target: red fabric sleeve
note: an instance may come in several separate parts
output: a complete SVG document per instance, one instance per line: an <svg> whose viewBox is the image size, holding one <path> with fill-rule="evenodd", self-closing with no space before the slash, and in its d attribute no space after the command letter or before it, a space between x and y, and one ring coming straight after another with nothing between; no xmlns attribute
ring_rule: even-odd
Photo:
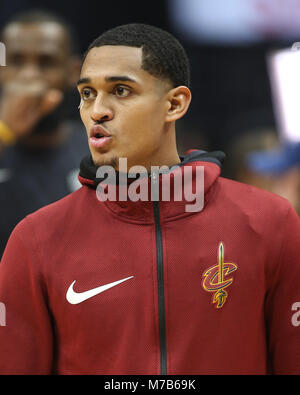
<svg viewBox="0 0 300 395"><path fill-rule="evenodd" d="M5 314L5 320L2 316L2 326L0 326L0 374L50 374L53 357L53 339L50 316L47 307L47 301L41 267L41 263L38 259L38 252L33 241L34 236L32 230L25 219L17 225L8 242L0 266L0 301L2 305L2 314Z"/></svg>
<svg viewBox="0 0 300 395"><path fill-rule="evenodd" d="M267 295L266 300L267 336L270 360L270 373L275 374L300 374L300 272L300 220L295 210L291 207L283 224L280 229L274 229L274 232L280 232L284 238L281 247L281 252L277 266L274 272L273 282Z"/></svg>

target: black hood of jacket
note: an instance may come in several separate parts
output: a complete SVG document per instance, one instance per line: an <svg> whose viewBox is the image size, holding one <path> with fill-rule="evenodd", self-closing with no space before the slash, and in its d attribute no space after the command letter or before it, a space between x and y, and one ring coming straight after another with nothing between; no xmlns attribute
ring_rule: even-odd
<svg viewBox="0 0 300 395"><path fill-rule="evenodd" d="M176 166L184 166L184 165L195 161L199 161L215 163L217 165L221 168L223 162L225 158L225 153L221 151L216 151L208 152L201 150L190 150L186 155L180 156L181 162ZM96 187L104 179L97 178L96 175L98 167L94 163L91 155L87 155L87 156L83 158L80 164L80 170L79 177L91 181L90 185L92 186L92 183ZM130 182L134 180L134 178L130 178Z"/></svg>

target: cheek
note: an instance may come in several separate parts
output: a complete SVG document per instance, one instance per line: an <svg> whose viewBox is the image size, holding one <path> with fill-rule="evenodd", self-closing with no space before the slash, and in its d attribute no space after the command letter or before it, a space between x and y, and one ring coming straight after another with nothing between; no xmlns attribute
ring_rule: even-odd
<svg viewBox="0 0 300 395"><path fill-rule="evenodd" d="M87 131L88 129L88 121L89 117L87 111L88 110L83 109L83 103L81 99L80 104L80 109L79 111L80 117L86 129Z"/></svg>
<svg viewBox="0 0 300 395"><path fill-rule="evenodd" d="M122 142L129 142L131 147L136 146L141 146L147 143L150 138L152 134L152 130L156 128L153 125L155 121L151 118L147 112L143 112L135 109L133 114L125 120L123 124L120 129L121 132L120 135Z"/></svg>
<svg viewBox="0 0 300 395"><path fill-rule="evenodd" d="M152 133L163 125L164 121L164 115L162 106L158 104L154 104L150 105L148 103L143 106L135 106L130 113L130 124L141 130L147 131L148 130L152 132ZM150 99L149 103L151 103Z"/></svg>
<svg viewBox="0 0 300 395"><path fill-rule="evenodd" d="M164 125L163 118L157 109L150 108L141 108L135 107L129 119L129 116L123 124L124 128L119 129L124 131L120 135L119 143L118 147L123 150L124 148L128 152L145 155L152 152L161 144L161 137L163 125Z"/></svg>

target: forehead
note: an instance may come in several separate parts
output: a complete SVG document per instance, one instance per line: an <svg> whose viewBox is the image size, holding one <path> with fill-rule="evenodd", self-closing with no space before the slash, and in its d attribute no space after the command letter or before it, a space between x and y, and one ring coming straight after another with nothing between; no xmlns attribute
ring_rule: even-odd
<svg viewBox="0 0 300 395"><path fill-rule="evenodd" d="M115 46L105 45L107 46L96 47L92 48L88 53L83 64L81 71L81 77L96 78L100 78L107 75L136 75L142 77L150 76L151 75L141 68L142 64L142 48L129 47L125 46Z"/></svg>
<svg viewBox="0 0 300 395"><path fill-rule="evenodd" d="M4 31L3 38L7 48L7 52L11 51L28 52L47 52L54 53L58 51L65 51L68 47L68 42L67 33L61 25L55 22L39 22L29 23L15 22L7 26Z"/></svg>

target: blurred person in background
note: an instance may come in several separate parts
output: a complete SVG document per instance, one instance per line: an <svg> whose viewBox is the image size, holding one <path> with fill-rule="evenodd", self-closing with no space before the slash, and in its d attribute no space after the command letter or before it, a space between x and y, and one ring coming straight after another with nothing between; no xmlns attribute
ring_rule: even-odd
<svg viewBox="0 0 300 395"><path fill-rule="evenodd" d="M233 139L230 147L227 151L227 157L224 171L226 176L227 177L244 183L273 192L273 178L268 175L263 175L254 171L248 167L247 162L248 155L252 152L258 150L262 150L271 148L275 146L277 141L277 136L274 130L259 128L252 130L246 131L242 133L234 139Z"/></svg>
<svg viewBox="0 0 300 395"><path fill-rule="evenodd" d="M0 68L1 95L0 100L0 206L1 213L0 230L0 258L2 254L11 231L18 222L29 213L59 199L78 188L79 184L77 177L78 159L89 150L81 125L74 120L66 122L69 116L68 107L74 83L77 79L80 65L79 58L75 54L72 29L64 20L52 13L38 10L32 10L17 15L6 24L2 31L1 40L6 46L6 66Z"/></svg>
<svg viewBox="0 0 300 395"><path fill-rule="evenodd" d="M267 62L273 101L274 113L276 120L276 129L278 132L278 140L276 145L272 147L257 147L250 152L246 159L246 164L248 171L254 173L260 178L268 178L272 180L272 191L289 200L300 215L300 176L299 172L300 158L300 124L299 119L300 81L299 74L300 60L299 43L295 42L291 47L271 52L266 57Z"/></svg>
<svg viewBox="0 0 300 395"><path fill-rule="evenodd" d="M269 175L263 176L250 169L247 164L247 157L251 152L271 149L276 147L279 142L278 133L277 135L273 111L262 107L260 110L249 111L239 114L224 126L225 133L232 136L228 141L226 151L226 160L223 167L223 176L230 178L234 180L258 187L273 192L272 186L273 180Z"/></svg>
<svg viewBox="0 0 300 395"><path fill-rule="evenodd" d="M280 145L273 149L257 150L249 153L246 159L246 165L248 169L259 177L272 179L272 192L284 197L289 200L300 216L300 143L290 143L286 144Z"/></svg>
<svg viewBox="0 0 300 395"><path fill-rule="evenodd" d="M233 121L237 115L241 115L248 111L260 111L261 107L272 111L272 104L268 74L265 57L268 51L278 48L289 46L295 41L299 41L300 33L300 2L293 0L200 0L166 0L168 11L170 30L179 38L184 41L189 55L193 72L191 83L194 90L190 113L186 119L190 119L204 133L211 149L219 149L227 152L232 140L239 136L239 130L235 129L235 134L232 129L223 127Z"/></svg>
<svg viewBox="0 0 300 395"><path fill-rule="evenodd" d="M300 163L300 150L297 144L285 145L283 149L280 144L280 138L275 125L275 121L268 111L254 111L237 118L235 123L232 123L227 127L232 130L235 137L231 140L226 152L227 154L223 169L223 176L275 193L289 200L298 213L300 213L300 207L299 203L300 193L300 177L298 168Z"/></svg>

